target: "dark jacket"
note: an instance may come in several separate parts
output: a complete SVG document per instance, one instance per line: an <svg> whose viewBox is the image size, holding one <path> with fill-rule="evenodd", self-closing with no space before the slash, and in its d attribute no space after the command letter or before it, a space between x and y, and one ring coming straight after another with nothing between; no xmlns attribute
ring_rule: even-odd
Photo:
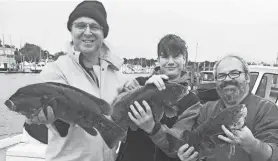
<svg viewBox="0 0 278 161"><path fill-rule="evenodd" d="M268 100L255 95L250 93L241 103L246 105L248 111L246 120L245 124L252 132L255 137L261 141L267 143L271 146L272 150L272 155L269 161L278 161L278 108L275 104ZM200 108L200 114L198 118L197 124L194 126L198 126L209 119L219 113L220 109L225 107L224 103L220 100L216 101L212 101L207 103ZM235 153L230 159L226 155L228 150L224 148L219 149L215 154L214 158L207 159L206 161L221 161L225 160L236 161L253 161L252 157L248 154L241 148L236 146Z"/></svg>
<svg viewBox="0 0 278 161"><path fill-rule="evenodd" d="M147 133L140 129L136 130L138 131L133 131L129 130L127 134L127 138L125 142L121 144L120 150L116 161L176 161L180 160L176 158L171 158L166 155L161 149L157 147ZM178 110L178 115L180 115L185 110L189 107L199 102L199 98L193 93L189 91L189 94L181 100L178 104L180 108L179 112ZM165 124L166 125L170 128L174 125L178 118L178 116L176 116L172 118L168 118L164 116L161 121L161 124ZM140 85L145 85L146 80L150 79L148 78L150 77L139 77L135 79L139 82ZM185 82L181 82L179 83L187 87L188 83L186 81Z"/></svg>
<svg viewBox="0 0 278 161"><path fill-rule="evenodd" d="M248 111L246 120L245 124L252 132L255 138L270 145L272 149L272 157L267 161L277 161L278 159L278 108L275 104L268 100L260 97L253 94L249 94L241 103L246 105ZM210 101L203 105L199 104L192 106L185 112L179 116L179 120L176 122L174 126L181 125L186 125L185 127L189 128L194 129L205 122L211 118L215 117L221 110L225 108L224 103L220 100L215 101ZM237 146L235 148L235 154L228 158L229 150L230 150L228 146L222 146L215 149L214 153L214 157L205 159L207 161L252 161L257 160L251 158L257 158L256 153L248 154L241 148ZM156 136L152 136L152 140L158 140L154 142L169 156L174 157L177 152L171 148L171 137L167 137L167 134L161 132L157 132ZM191 111L196 111L197 115L192 115ZM182 129L184 127L178 126ZM195 122L191 120L196 120Z"/></svg>

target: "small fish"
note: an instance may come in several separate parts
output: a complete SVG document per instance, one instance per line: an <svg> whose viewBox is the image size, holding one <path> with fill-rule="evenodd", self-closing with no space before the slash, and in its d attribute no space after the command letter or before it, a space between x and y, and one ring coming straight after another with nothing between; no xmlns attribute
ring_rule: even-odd
<svg viewBox="0 0 278 161"><path fill-rule="evenodd" d="M224 125L231 131L238 130L244 127L247 114L247 109L244 104L240 104L229 108L227 108L222 111L214 117L190 131L185 130L179 138L171 137L171 143L173 150L177 152L180 147L185 144L192 146L199 152L198 156L200 159L205 158L209 158L213 157L214 150L217 148L221 148L227 146L229 147L229 151L228 155L229 159L235 152L235 147L221 140L216 136L221 135L225 135L220 125ZM173 133L172 136L176 136Z"/></svg>
<svg viewBox="0 0 278 161"><path fill-rule="evenodd" d="M113 101L112 105L113 109L113 113L111 117L121 128L127 131L129 127L134 131L136 131L138 127L131 121L128 115L128 112L131 112L130 107L136 100L140 105L144 99L150 105L155 121L159 122L165 113L166 116L171 117L177 113L178 109L176 105L184 96L188 94L187 86L186 87L174 82L166 81L165 83L166 89L159 91L154 84L148 84L144 86L137 87L137 88L130 91L125 92L121 94Z"/></svg>
<svg viewBox="0 0 278 161"><path fill-rule="evenodd" d="M88 133L93 136L97 135L96 127L102 137L109 148L113 148L121 140L126 136L125 131L111 120L107 119L104 115L111 115L112 109L110 105L105 101L94 96L79 89L65 84L50 82L45 83L40 83L28 85L17 90L5 103L8 108L13 111L21 114L29 118L34 118L42 109L46 115L47 113L45 108L48 106L51 106L54 112L56 118L66 122L76 124L82 128Z"/></svg>

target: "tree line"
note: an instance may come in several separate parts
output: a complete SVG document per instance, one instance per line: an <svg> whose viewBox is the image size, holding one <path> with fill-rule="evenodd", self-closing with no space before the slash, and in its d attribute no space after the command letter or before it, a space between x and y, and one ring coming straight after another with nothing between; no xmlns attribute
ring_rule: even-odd
<svg viewBox="0 0 278 161"><path fill-rule="evenodd" d="M124 60L124 64L135 65L141 65L143 67L148 67L155 66L155 63L158 61L154 59L140 58L134 58L126 59L128 58L123 58Z"/></svg>
<svg viewBox="0 0 278 161"><path fill-rule="evenodd" d="M38 62L41 60L39 59L44 59L48 58L50 59L57 60L59 56L67 54L63 51L57 52L55 54L51 55L48 50L43 50L40 46L33 44L29 43L25 43L24 46L19 49L17 48L13 45L2 44L1 38L0 40L0 47L10 48L14 48L15 49L14 56L12 55L7 55L7 57L14 57L17 64L23 61L32 62ZM135 65L140 65L143 67L148 67L155 66L157 60L155 59L140 58L136 57L137 58L132 58L126 59L128 58L123 58L124 60L124 64ZM217 61L211 61L213 62L207 61L199 62L187 61L189 62L185 65L192 68L197 68L197 66L199 67L199 71L206 70L211 70L214 65ZM270 66L270 64L261 62L260 64L264 66ZM248 65L256 65L256 63L252 62L248 62ZM274 64L274 66L278 66L277 64Z"/></svg>
<svg viewBox="0 0 278 161"><path fill-rule="evenodd" d="M21 61L34 62L38 62L42 59L46 59L50 57L52 57L49 52L50 51L44 50L39 46L34 44L29 43L25 43L23 47L19 49L16 48L16 49L14 53L15 57L15 61L18 63L23 62Z"/></svg>
<svg viewBox="0 0 278 161"><path fill-rule="evenodd" d="M15 46L14 45L2 44L2 41L0 39L0 47L11 48L15 48Z"/></svg>

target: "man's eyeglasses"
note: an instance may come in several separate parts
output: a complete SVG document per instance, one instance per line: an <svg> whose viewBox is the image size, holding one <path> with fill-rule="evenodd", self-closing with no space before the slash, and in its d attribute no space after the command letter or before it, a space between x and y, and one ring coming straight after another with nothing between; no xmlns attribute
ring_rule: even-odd
<svg viewBox="0 0 278 161"><path fill-rule="evenodd" d="M73 23L75 27L81 31L83 31L84 32L87 28L89 24L90 31L99 31L103 29L103 27L97 24L92 24L81 22L77 23Z"/></svg>
<svg viewBox="0 0 278 161"><path fill-rule="evenodd" d="M232 71L231 71L228 73L220 73L216 75L216 79L217 81L221 81L225 80L228 75L231 79L239 78L237 77L239 77L241 73L245 73L245 72L234 70Z"/></svg>

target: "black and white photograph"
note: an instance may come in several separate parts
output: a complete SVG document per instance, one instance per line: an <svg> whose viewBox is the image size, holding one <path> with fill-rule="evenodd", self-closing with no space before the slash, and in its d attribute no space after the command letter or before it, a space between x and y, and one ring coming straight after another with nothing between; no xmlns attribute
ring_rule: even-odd
<svg viewBox="0 0 278 161"><path fill-rule="evenodd" d="M278 0L57 0L0 0L0 161L278 161Z"/></svg>

